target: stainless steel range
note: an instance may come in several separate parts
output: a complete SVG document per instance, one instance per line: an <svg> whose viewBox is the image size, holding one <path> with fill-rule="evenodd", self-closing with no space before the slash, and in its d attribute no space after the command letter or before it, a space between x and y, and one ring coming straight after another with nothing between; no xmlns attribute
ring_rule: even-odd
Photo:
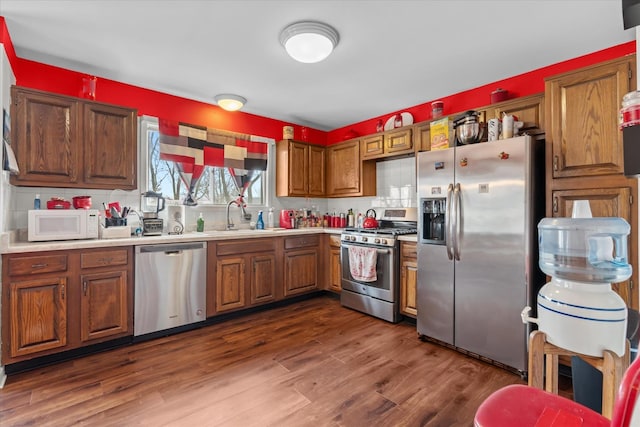
<svg viewBox="0 0 640 427"><path fill-rule="evenodd" d="M398 236L417 233L417 208L380 208L381 216L378 228L371 229L357 228L346 228L341 235L341 305L348 307L394 323L398 322L401 318L399 310L400 253Z"/></svg>

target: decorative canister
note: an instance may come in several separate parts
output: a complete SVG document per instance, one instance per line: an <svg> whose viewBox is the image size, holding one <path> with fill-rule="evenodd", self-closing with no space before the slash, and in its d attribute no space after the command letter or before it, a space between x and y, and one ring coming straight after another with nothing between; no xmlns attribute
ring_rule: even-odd
<svg viewBox="0 0 640 427"><path fill-rule="evenodd" d="M294 139L294 128L291 126L284 126L283 129L283 139Z"/></svg>
<svg viewBox="0 0 640 427"><path fill-rule="evenodd" d="M431 103L432 111L432 118L434 119L442 117L444 105L444 101L435 101Z"/></svg>
<svg viewBox="0 0 640 427"><path fill-rule="evenodd" d="M508 91L507 91L503 89L499 88L492 92L491 93L491 104L503 101L508 99Z"/></svg>

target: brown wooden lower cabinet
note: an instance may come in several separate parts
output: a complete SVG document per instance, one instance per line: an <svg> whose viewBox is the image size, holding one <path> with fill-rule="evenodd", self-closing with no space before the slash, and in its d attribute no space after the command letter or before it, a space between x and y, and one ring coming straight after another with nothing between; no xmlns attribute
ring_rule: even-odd
<svg viewBox="0 0 640 427"><path fill-rule="evenodd" d="M416 243L410 242L402 241L400 246L401 250L400 282L400 313L416 319L417 315L416 301L417 297L417 258Z"/></svg>
<svg viewBox="0 0 640 427"><path fill-rule="evenodd" d="M329 291L337 292L341 292L341 270L340 235L328 235L329 242L328 257L329 280L328 287Z"/></svg>
<svg viewBox="0 0 640 427"><path fill-rule="evenodd" d="M284 295L289 296L315 290L319 288L319 281L318 272L320 256L320 235L306 235L284 238L284 266L283 270L284 280Z"/></svg>
<svg viewBox="0 0 640 427"><path fill-rule="evenodd" d="M612 284L612 288L622 297L628 307L638 309L638 289L635 285L638 276L636 262L637 258L638 236L636 229L637 208L633 203L633 195L637 194L637 184L633 180L628 180L630 186L619 187L556 189L551 192L552 198L552 209L554 217L571 217L574 201L579 200L588 200L593 217L619 217L625 219L631 226L631 233L629 237L628 258L633 267L633 274L631 278L621 283ZM599 183L605 183L603 178Z"/></svg>
<svg viewBox="0 0 640 427"><path fill-rule="evenodd" d="M132 247L125 248L58 251L3 255L2 272L2 364L8 364L130 335L133 331L133 300Z"/></svg>
<svg viewBox="0 0 640 427"><path fill-rule="evenodd" d="M276 258L277 238L266 238L262 239L238 240L216 242L208 245L208 254L207 317L217 314L237 310L274 301L279 297L276 288Z"/></svg>
<svg viewBox="0 0 640 427"><path fill-rule="evenodd" d="M67 343L67 297L66 293L67 277L53 276L53 277L22 280L8 283L9 292L8 305L3 301L3 307L8 307L10 315L8 324L10 340L9 351L9 357L13 358L65 347Z"/></svg>
<svg viewBox="0 0 640 427"><path fill-rule="evenodd" d="M81 279L82 283L81 310L81 339L84 342L129 332L129 324L128 319L129 315L128 304L128 283L126 270L117 270L83 275Z"/></svg>
<svg viewBox="0 0 640 427"><path fill-rule="evenodd" d="M251 257L250 286L250 300L251 304L256 304L274 301L276 298L276 291L275 287L276 281L275 277L276 271L276 263L274 254L268 254L264 255L259 255Z"/></svg>

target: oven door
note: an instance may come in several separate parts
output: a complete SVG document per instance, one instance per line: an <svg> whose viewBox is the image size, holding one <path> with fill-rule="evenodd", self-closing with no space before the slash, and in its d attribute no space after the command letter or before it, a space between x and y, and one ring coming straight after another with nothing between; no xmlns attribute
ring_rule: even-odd
<svg viewBox="0 0 640 427"><path fill-rule="evenodd" d="M380 247L369 245L361 245L343 242L341 246L341 284L343 289L375 298L390 302L396 302L398 298L396 279L398 268L395 254L396 250L394 247ZM376 266L376 272L377 280L372 282L362 281L355 279L351 273L349 258L349 247L373 247L377 249Z"/></svg>

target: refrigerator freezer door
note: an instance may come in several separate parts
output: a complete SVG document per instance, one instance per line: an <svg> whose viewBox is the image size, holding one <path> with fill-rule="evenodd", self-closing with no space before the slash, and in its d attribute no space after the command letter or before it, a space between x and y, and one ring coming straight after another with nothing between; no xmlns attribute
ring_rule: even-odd
<svg viewBox="0 0 640 427"><path fill-rule="evenodd" d="M418 314L417 323L417 329L419 334L431 337L450 344L454 343L454 263L447 255L447 250L444 245L426 244L418 239L418 260L417 309ZM454 149L447 149L419 153L417 163L418 189L418 199L440 197L445 198L449 187L454 181ZM423 227L424 214L419 211L419 230ZM445 234L445 239L448 243L450 236Z"/></svg>
<svg viewBox="0 0 640 427"><path fill-rule="evenodd" d="M529 235L532 201L528 196L530 188L529 170L531 142L527 136L508 140L458 147L456 153L456 181L460 186L460 225L458 245L460 260L455 263L455 346L516 368L522 371L526 371L526 327L520 319L520 312L527 303L527 279Z"/></svg>

